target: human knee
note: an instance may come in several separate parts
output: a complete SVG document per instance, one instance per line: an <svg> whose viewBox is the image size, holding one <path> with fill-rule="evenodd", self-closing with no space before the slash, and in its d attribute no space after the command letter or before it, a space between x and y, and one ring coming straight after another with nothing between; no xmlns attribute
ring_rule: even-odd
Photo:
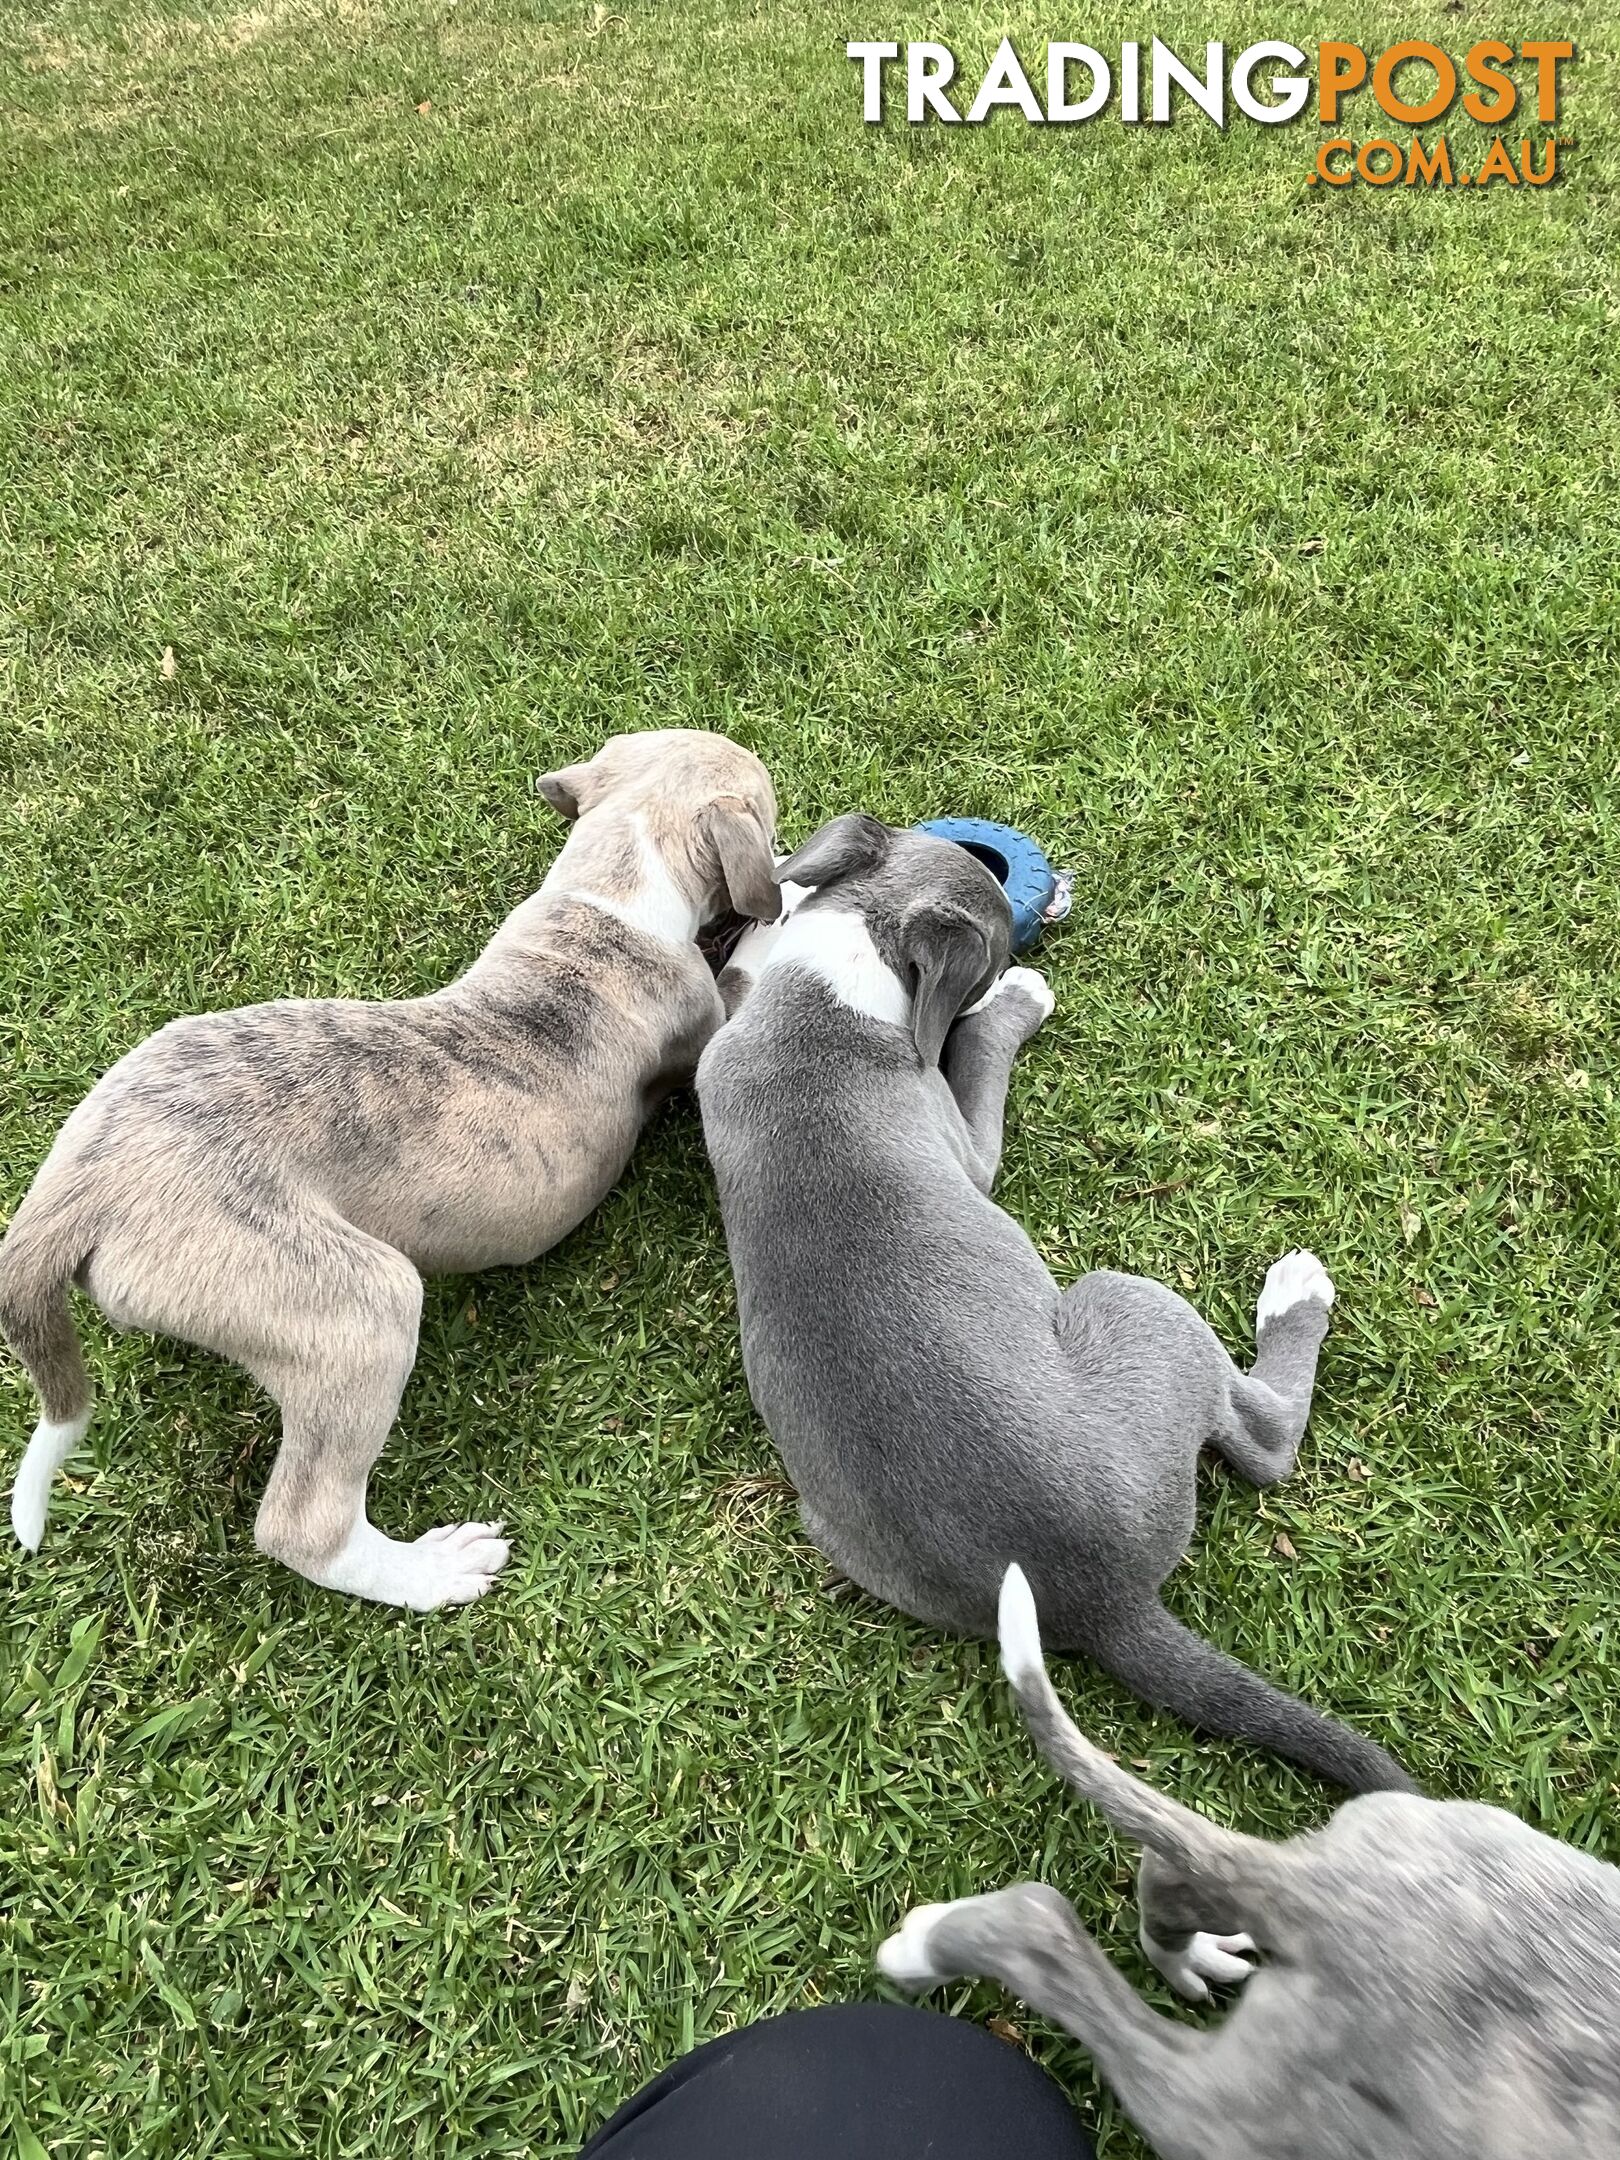
<svg viewBox="0 0 1620 2160"><path fill-rule="evenodd" d="M1089 2160L1092 2148L1057 2087L1027 2058L972 2023L918 2008L865 2002L796 2012L731 2033L676 2065L622 2110L586 2149L585 2160L753 2160L766 2146L783 2160L891 2160L894 2152L927 2150L942 2160L982 2160L986 2153L1016 2150L1027 2160ZM783 2099L793 2096L791 2118L784 2118Z"/></svg>

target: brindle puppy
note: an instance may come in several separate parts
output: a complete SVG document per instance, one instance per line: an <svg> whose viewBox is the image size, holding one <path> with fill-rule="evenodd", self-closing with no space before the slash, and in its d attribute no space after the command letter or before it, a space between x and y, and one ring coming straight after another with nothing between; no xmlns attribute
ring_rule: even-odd
<svg viewBox="0 0 1620 2160"><path fill-rule="evenodd" d="M44 1409L12 1491L12 1524L23 1546L38 1549L55 1472L88 1427L92 1395L66 1293L77 1283L116 1325L180 1337L239 1362L281 1405L284 1434L255 1525L260 1548L318 1584L419 1611L479 1597L509 1555L499 1522L445 1526L402 1544L366 1520L366 1478L389 1433L416 1351L423 1276L525 1262L550 1248L591 1210L619 1177L652 1105L691 1073L723 1007L696 940L704 921L729 908L763 920L779 912L771 849L775 810L771 781L758 758L720 735L673 729L616 737L586 763L543 776L538 789L575 827L539 891L516 908L464 976L429 996L393 1001L288 1000L174 1021L124 1057L70 1116L0 1246L0 1327L36 1381Z"/></svg>

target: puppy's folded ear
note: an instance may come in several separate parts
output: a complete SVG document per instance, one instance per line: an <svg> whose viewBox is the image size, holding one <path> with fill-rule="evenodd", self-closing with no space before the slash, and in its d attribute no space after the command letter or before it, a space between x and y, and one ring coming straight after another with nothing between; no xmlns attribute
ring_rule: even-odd
<svg viewBox="0 0 1620 2160"><path fill-rule="evenodd" d="M580 799L589 769L588 762L561 768L539 776L535 784L537 792L568 821L573 822L580 813Z"/></svg>
<svg viewBox="0 0 1620 2160"><path fill-rule="evenodd" d="M967 910L944 903L923 901L907 911L900 924L901 946L914 981L912 1026L915 1043L925 1067L937 1065L946 1036L961 1011L986 984L996 965L986 928Z"/></svg>
<svg viewBox="0 0 1620 2160"><path fill-rule="evenodd" d="M759 820L739 797L722 797L701 812L701 822L717 853L728 902L732 911L760 922L776 921L781 912L781 899L769 837Z"/></svg>
<svg viewBox="0 0 1620 2160"><path fill-rule="evenodd" d="M777 884L793 884L816 890L875 866L887 850L891 830L879 820L863 813L849 813L834 819L818 830L797 852L775 867L774 874Z"/></svg>

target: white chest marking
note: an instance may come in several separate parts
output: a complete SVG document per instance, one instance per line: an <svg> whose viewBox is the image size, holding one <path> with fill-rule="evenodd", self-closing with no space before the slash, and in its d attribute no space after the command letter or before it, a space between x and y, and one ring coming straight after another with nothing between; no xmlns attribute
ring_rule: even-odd
<svg viewBox="0 0 1620 2160"><path fill-rule="evenodd" d="M793 912L812 889L788 882L780 885L781 915L775 923L754 923L741 935L726 965L740 971L751 983L756 982L769 956L774 949Z"/></svg>
<svg viewBox="0 0 1620 2160"><path fill-rule="evenodd" d="M845 910L818 908L796 913L778 927L774 942L761 963L761 973L782 965L799 965L818 975L844 1004L890 1024L907 1025L911 1018L911 1000L895 973L882 961L860 916Z"/></svg>

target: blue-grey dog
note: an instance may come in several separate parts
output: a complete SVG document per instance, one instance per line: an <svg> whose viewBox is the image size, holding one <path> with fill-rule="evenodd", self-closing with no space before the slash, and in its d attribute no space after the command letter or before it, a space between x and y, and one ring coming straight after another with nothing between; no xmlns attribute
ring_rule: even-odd
<svg viewBox="0 0 1620 2160"><path fill-rule="evenodd" d="M806 1532L854 1583L919 1618L961 1632L993 1634L999 1581L1014 1558L1028 1566L1057 1643L1089 1654L1143 1697L1213 1731L1261 1742L1351 1790L1411 1787L1388 1754L1217 1651L1166 1612L1159 1587L1184 1554L1195 1522L1195 1462L1205 1442L1254 1483L1272 1484L1294 1466L1333 1290L1315 1257L1297 1252L1272 1267L1259 1303L1257 1361L1245 1376L1188 1303L1155 1282L1099 1270L1061 1293L1023 1230L991 1201L1011 1063L1052 1007L1042 979L1008 965L1011 911L991 874L955 845L855 814L834 820L776 870L792 909L775 930L748 933L720 984L732 1016L703 1053L697 1082L738 1291L745 1365L753 1398L797 1487Z"/></svg>
<svg viewBox="0 0 1620 2160"><path fill-rule="evenodd" d="M909 1988L967 1976L995 1977L1080 2040L1161 2160L1618 2160L1620 2141L1620 1870L1539 1834L1499 1808L1383 1793L1349 1801L1324 1829L1277 1844L1231 1832L1145 1786L1090 1744L1068 1719L1045 1673L1034 1601L1016 1565L1002 1590L1002 1660L1037 1746L1058 1771L1144 1852L1138 1890L1143 1948L1180 1993L1202 2001L1211 1981L1245 1983L1234 2009L1213 2029L1172 2022L1142 2002L1057 1891L1037 1882L915 1910L877 1953L880 1970Z"/></svg>

